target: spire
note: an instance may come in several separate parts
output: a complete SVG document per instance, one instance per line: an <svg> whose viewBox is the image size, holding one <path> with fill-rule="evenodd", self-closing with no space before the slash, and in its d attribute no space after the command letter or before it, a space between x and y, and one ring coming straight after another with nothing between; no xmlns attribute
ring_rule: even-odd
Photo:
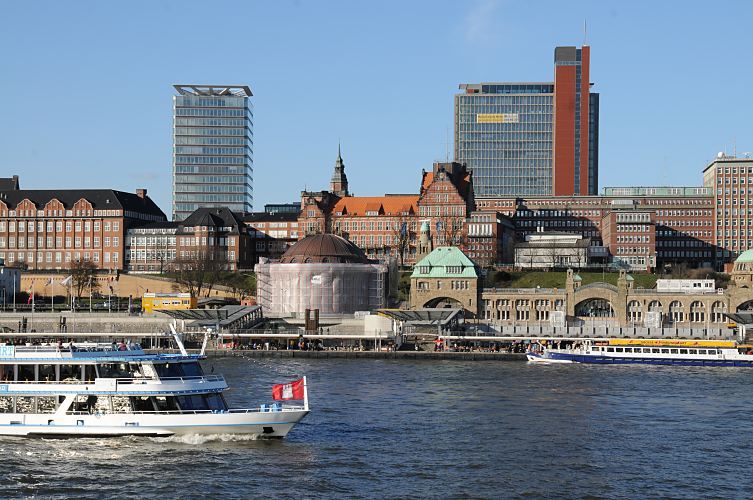
<svg viewBox="0 0 753 500"><path fill-rule="evenodd" d="M345 169L344 162L341 155L341 146L338 140L338 154L330 184L330 191L338 196L343 197L348 196L348 184L347 177L345 173Z"/></svg>

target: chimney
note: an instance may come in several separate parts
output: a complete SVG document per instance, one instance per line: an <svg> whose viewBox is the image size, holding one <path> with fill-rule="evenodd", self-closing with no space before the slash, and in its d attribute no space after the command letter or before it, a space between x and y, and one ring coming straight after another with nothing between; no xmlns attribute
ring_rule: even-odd
<svg viewBox="0 0 753 500"><path fill-rule="evenodd" d="M140 198L145 199L147 194L147 189L145 188L138 188L140 189L136 189L136 195Z"/></svg>

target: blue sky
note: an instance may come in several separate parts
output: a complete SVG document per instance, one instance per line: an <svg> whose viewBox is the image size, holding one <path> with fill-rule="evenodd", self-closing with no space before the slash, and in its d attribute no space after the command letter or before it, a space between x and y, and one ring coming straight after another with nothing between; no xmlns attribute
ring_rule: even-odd
<svg viewBox="0 0 753 500"><path fill-rule="evenodd" d="M251 85L255 95L255 209L269 202L297 201L301 189L326 189L340 139L351 189L356 195L417 192L421 169L444 157L452 136L452 102L459 83L487 81L552 81L554 46L582 44L585 19L592 52L591 79L601 96L600 185L701 185L701 170L718 151L753 152L753 73L749 27L753 2L460 1L335 1L195 2L186 0L109 2L3 2L0 6L0 87L4 99L0 112L0 176L20 174L23 189L111 187L128 191L144 186L167 214L171 203L171 100L173 83L227 83Z"/></svg>

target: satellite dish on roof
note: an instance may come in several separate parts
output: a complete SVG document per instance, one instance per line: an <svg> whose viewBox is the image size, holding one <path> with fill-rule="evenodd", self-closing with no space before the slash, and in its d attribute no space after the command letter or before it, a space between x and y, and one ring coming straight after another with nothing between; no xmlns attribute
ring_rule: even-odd
<svg viewBox="0 0 753 500"><path fill-rule="evenodd" d="M718 152L717 157L719 159L724 158L724 153L722 152Z"/></svg>

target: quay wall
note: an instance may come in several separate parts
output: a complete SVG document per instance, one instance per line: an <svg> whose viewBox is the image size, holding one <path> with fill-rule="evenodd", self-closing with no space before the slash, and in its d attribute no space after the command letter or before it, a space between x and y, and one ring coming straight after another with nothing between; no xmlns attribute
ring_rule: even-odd
<svg viewBox="0 0 753 500"><path fill-rule="evenodd" d="M415 351L349 351L345 350L337 351L271 350L252 350L208 349L205 353L208 358L241 357L245 358L310 359L374 359L443 360L466 361L526 361L526 355L522 353L478 352L437 352ZM189 348L188 352L195 354L200 351ZM179 352L176 350L162 350L158 352Z"/></svg>

